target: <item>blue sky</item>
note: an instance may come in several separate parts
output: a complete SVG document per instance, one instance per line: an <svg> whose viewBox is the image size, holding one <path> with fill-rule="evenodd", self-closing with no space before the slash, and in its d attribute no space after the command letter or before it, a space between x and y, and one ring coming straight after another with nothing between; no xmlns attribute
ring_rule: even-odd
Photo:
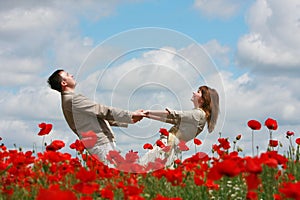
<svg viewBox="0 0 300 200"><path fill-rule="evenodd" d="M89 21L85 18L80 25L82 34L90 36L94 38L98 38L100 42L110 36L129 29L144 27L160 27L172 29L188 35L200 43L203 43L214 38L218 38L222 43L234 45L241 34L246 33L247 29L244 17L244 13L241 11L234 16L230 17L230 20L226 19L202 16L200 12L193 6L193 1L178 1L170 4L168 1L147 1L145 2L139 2L135 4L121 4L116 10L113 15L102 20L96 21Z"/></svg>
<svg viewBox="0 0 300 200"><path fill-rule="evenodd" d="M49 142L54 139L62 139L68 144L73 142L76 138L65 122L60 108L60 97L58 93L49 89L46 83L48 76L57 68L63 68L78 76L78 91L100 102L132 110L138 108L151 109L163 109L167 107L179 109L190 109L191 103L189 99L193 90L206 81L219 89L222 106L218 129L214 134L208 135L205 131L198 137L206 142L201 150L209 152L212 143L216 141L219 131L232 141L237 134L244 134L239 146L244 149L244 154L250 154L250 131L246 124L249 119L257 119L263 124L268 117L276 119L280 127L273 136L284 143L283 152L288 143L284 133L289 130L296 132L296 138L300 136L300 116L297 111L300 106L299 83L298 79L300 62L300 3L295 0L249 0L245 1L233 0L219 0L159 1L155 0L101 1L92 0L74 3L70 1L38 1L32 0L22 1L0 1L0 67L1 71L0 78L0 135L7 147L20 146L29 150L34 144L40 148L43 139L36 136L38 124L45 121L54 125L53 132L45 139ZM145 141L155 141L158 129L168 125L146 120L125 130L116 129L117 143L124 152L130 149L142 151L141 144ZM257 136L257 144L264 150L268 141L268 130L264 126ZM141 41L146 41L157 48L148 49L141 45ZM200 68L194 71L184 58L189 59ZM155 32L153 39L148 35L151 30ZM215 76L208 76L213 71Z"/></svg>

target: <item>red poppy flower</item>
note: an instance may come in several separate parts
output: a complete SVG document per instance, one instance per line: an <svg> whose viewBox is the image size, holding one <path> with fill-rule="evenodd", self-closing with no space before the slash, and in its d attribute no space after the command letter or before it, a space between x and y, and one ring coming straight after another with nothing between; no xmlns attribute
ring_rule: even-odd
<svg viewBox="0 0 300 200"><path fill-rule="evenodd" d="M208 179L205 184L206 187L213 190L219 190L220 186L213 181L214 180Z"/></svg>
<svg viewBox="0 0 300 200"><path fill-rule="evenodd" d="M182 200L182 198L178 197L165 197L160 194L157 194L155 198L153 199L156 200Z"/></svg>
<svg viewBox="0 0 300 200"><path fill-rule="evenodd" d="M220 174L225 175L231 177L237 176L239 174L243 171L243 160L237 157L238 158L233 158L227 159L217 164L218 170Z"/></svg>
<svg viewBox="0 0 300 200"><path fill-rule="evenodd" d="M84 151L85 147L82 142L81 140L76 139L76 141L70 145L71 150L72 149L76 149L78 152L82 153Z"/></svg>
<svg viewBox="0 0 300 200"><path fill-rule="evenodd" d="M164 148L165 146L165 145L161 140L157 140L156 143L156 145L160 147L160 148Z"/></svg>
<svg viewBox="0 0 300 200"><path fill-rule="evenodd" d="M247 125L248 123L248 127L249 127L253 130L260 130L261 128L261 123L259 121L255 120L252 120L248 121Z"/></svg>
<svg viewBox="0 0 300 200"><path fill-rule="evenodd" d="M202 141L196 138L194 138L194 144L199 145L203 144L202 143Z"/></svg>
<svg viewBox="0 0 300 200"><path fill-rule="evenodd" d="M4 151L8 150L6 149L8 148L4 145L1 145L1 149Z"/></svg>
<svg viewBox="0 0 300 200"><path fill-rule="evenodd" d="M181 160L179 159L177 159L173 162L178 165L179 164L181 163Z"/></svg>
<svg viewBox="0 0 300 200"><path fill-rule="evenodd" d="M259 158L255 157L251 158L253 157L245 157L244 160L246 161L245 166L245 170L248 172L258 174L262 172L263 171L261 162L260 162Z"/></svg>
<svg viewBox="0 0 300 200"><path fill-rule="evenodd" d="M162 160L161 158L156 158L154 162L150 162L148 163L146 168L145 171L155 171L158 173L153 173L153 176L156 176L157 178L161 178L162 175L164 175L160 173L163 171L157 171L155 170L161 169L165 167L166 159Z"/></svg>
<svg viewBox="0 0 300 200"><path fill-rule="evenodd" d="M266 125L268 129L273 130L277 130L278 126L277 121L271 118L268 118L265 122L265 127Z"/></svg>
<svg viewBox="0 0 300 200"><path fill-rule="evenodd" d="M297 183L283 183L283 188L280 188L279 191L285 195L285 198L298 199L300 199L300 189L299 191L300 186L300 182L295 182Z"/></svg>
<svg viewBox="0 0 300 200"><path fill-rule="evenodd" d="M264 159L263 163L272 168L277 168L279 163L278 162L277 160L273 158L270 158L265 160Z"/></svg>
<svg viewBox="0 0 300 200"><path fill-rule="evenodd" d="M187 146L185 141L181 140L178 145L179 149L182 151L188 151L189 149L189 147Z"/></svg>
<svg viewBox="0 0 300 200"><path fill-rule="evenodd" d="M268 151L266 152L261 154L260 158L261 162L266 163L264 164L268 163L272 165L272 167L276 167L276 165L286 165L287 161L288 163L288 158L287 158L284 156L277 153L279 152L275 151Z"/></svg>
<svg viewBox="0 0 300 200"><path fill-rule="evenodd" d="M204 182L203 178L201 178L198 176L194 176L194 182L197 186L201 186L205 183Z"/></svg>
<svg viewBox="0 0 300 200"><path fill-rule="evenodd" d="M53 125L52 127L52 124L40 123L39 126L40 130L41 129L38 134L40 136L46 135L49 134L52 129Z"/></svg>
<svg viewBox="0 0 300 200"><path fill-rule="evenodd" d="M169 134L168 130L164 128L160 128L160 131L159 132L163 135L168 137L169 135Z"/></svg>
<svg viewBox="0 0 300 200"><path fill-rule="evenodd" d="M287 131L286 134L288 136L293 136L294 134L295 133L291 131Z"/></svg>
<svg viewBox="0 0 300 200"><path fill-rule="evenodd" d="M53 147L55 146L52 146L51 144L46 146L46 151L55 151L57 150Z"/></svg>
<svg viewBox="0 0 300 200"><path fill-rule="evenodd" d="M272 147L277 147L278 145L278 140L270 140L269 142L269 146Z"/></svg>
<svg viewBox="0 0 300 200"><path fill-rule="evenodd" d="M292 174L288 174L288 180L293 181L295 180L295 176Z"/></svg>
<svg viewBox="0 0 300 200"><path fill-rule="evenodd" d="M220 148L217 144L213 144L212 146L212 150L215 152L219 150Z"/></svg>
<svg viewBox="0 0 300 200"><path fill-rule="evenodd" d="M138 157L138 152L134 152L133 150L130 150L125 156L126 161L130 163L133 163L138 160L139 156Z"/></svg>
<svg viewBox="0 0 300 200"><path fill-rule="evenodd" d="M155 198L153 199L156 200L182 200L182 198L180 197L165 197L160 194L157 194Z"/></svg>
<svg viewBox="0 0 300 200"><path fill-rule="evenodd" d="M65 145L65 143L63 141L59 140L55 140L53 141L52 142L52 143L46 147L46 151L56 151L64 147Z"/></svg>
<svg viewBox="0 0 300 200"><path fill-rule="evenodd" d="M251 190L256 190L260 184L261 183L261 179L259 178L257 174L251 173L245 177L247 185L248 191Z"/></svg>
<svg viewBox="0 0 300 200"><path fill-rule="evenodd" d="M77 198L75 194L72 191L68 190L61 190L59 187L59 185L52 185L47 189L41 188L38 193L36 199L39 200L50 200L54 199L61 200L65 199L72 200L77 200Z"/></svg>
<svg viewBox="0 0 300 200"><path fill-rule="evenodd" d="M59 140L54 140L51 144L57 149L59 150L60 149L64 147L65 145L65 143L63 141Z"/></svg>
<svg viewBox="0 0 300 200"><path fill-rule="evenodd" d="M228 150L230 148L230 144L227 138L219 138L218 141L220 143L219 147L221 147L226 150Z"/></svg>
<svg viewBox="0 0 300 200"><path fill-rule="evenodd" d="M106 199L114 199L114 194L112 190L110 189L104 188L100 191L101 197L102 197Z"/></svg>
<svg viewBox="0 0 300 200"><path fill-rule="evenodd" d="M202 152L198 152L192 156L191 157L184 160L184 163L194 162L195 163L202 162L206 162L210 159L208 155L206 153Z"/></svg>
<svg viewBox="0 0 300 200"><path fill-rule="evenodd" d="M110 161L111 164L117 164L117 165L122 163L126 161L125 160L120 154L121 153L115 150L112 150L111 152L110 150L107 156L107 160Z"/></svg>
<svg viewBox="0 0 300 200"><path fill-rule="evenodd" d="M77 172L76 177L78 179L82 182L88 182L96 180L96 172L91 170L88 170L84 168L79 168L81 169Z"/></svg>
<svg viewBox="0 0 300 200"><path fill-rule="evenodd" d="M89 148L93 148L97 141L97 137L96 133L92 131L87 131L89 132L82 132L81 135L82 136L81 140L84 146L89 149Z"/></svg>
<svg viewBox="0 0 300 200"><path fill-rule="evenodd" d="M83 182L81 182L76 184L73 187L75 190L81 193L86 194L92 194L98 190L99 188L99 184L91 182L92 183L88 182L89 183Z"/></svg>
<svg viewBox="0 0 300 200"><path fill-rule="evenodd" d="M124 199L140 199L139 196L143 191L143 188L137 187L139 186L131 185L123 185L119 187L122 187L124 196Z"/></svg>
<svg viewBox="0 0 300 200"><path fill-rule="evenodd" d="M258 196L256 192L252 191L248 191L246 197L247 199L252 200L257 200L258 198Z"/></svg>
<svg viewBox="0 0 300 200"><path fill-rule="evenodd" d="M171 150L171 146L165 146L165 148L164 146L162 150L165 152L169 152Z"/></svg>
<svg viewBox="0 0 300 200"><path fill-rule="evenodd" d="M299 145L300 145L300 138L298 138L294 141Z"/></svg>
<svg viewBox="0 0 300 200"><path fill-rule="evenodd" d="M181 168L177 168L173 169L167 169L165 172L165 177L169 183L170 182L173 186L180 185L178 184L182 183L182 179L184 178L183 172Z"/></svg>
<svg viewBox="0 0 300 200"><path fill-rule="evenodd" d="M282 200L281 195L279 194L273 194L273 196L274 200Z"/></svg>
<svg viewBox="0 0 300 200"><path fill-rule="evenodd" d="M146 149L153 149L153 146L151 144L147 143L143 145L143 148Z"/></svg>

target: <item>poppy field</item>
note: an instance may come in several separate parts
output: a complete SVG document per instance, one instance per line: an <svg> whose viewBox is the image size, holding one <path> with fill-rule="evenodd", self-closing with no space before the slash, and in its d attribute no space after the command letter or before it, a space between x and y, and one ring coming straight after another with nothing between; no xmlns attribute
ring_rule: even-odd
<svg viewBox="0 0 300 200"><path fill-rule="evenodd" d="M96 199L116 199L135 200L152 199L156 200L205 199L277 199L300 199L300 163L299 159L300 153L300 140L293 131L286 131L286 137L289 141L289 146L286 155L279 154L276 149L280 142L273 139L272 134L279 127L276 120L268 118L264 123L270 134L270 140L266 141L267 151L254 155L254 132L261 129L262 125L259 121L251 120L246 123L252 132L252 156L240 156L236 144L242 139L242 135L238 135L232 140L220 136L212 147L212 156L207 152L197 152L193 155L183 160L177 159L172 166L164 167L164 160L157 159L143 167L137 163L139 158L137 152L129 151L124 157L117 151L109 152L108 161L116 167L108 167L93 156L88 154L85 148L94 145L95 138L92 132L84 133L83 139L74 141L69 147L65 147L65 143L60 140L54 140L49 144L45 146L45 150L41 152L29 151L23 151L19 149L9 149L2 143L0 150L0 199L35 199L39 200L56 199L79 199L83 200ZM51 132L52 124L40 123L38 136L44 137ZM76 152L76 156L63 152L61 148L70 148ZM167 153L169 148L158 140L155 145L160 147ZM189 150L184 142L180 142L178 148L182 151ZM202 144L201 140L194 138L194 145L198 146ZM166 136L170 133L165 129L160 129L160 133ZM150 150L154 147L147 142L143 147ZM0 142L5 142L5 138L0 138Z"/></svg>

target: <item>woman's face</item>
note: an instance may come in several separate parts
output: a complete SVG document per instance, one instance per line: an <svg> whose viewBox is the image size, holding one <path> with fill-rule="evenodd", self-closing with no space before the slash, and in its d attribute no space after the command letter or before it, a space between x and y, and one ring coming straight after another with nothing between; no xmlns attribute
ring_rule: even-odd
<svg viewBox="0 0 300 200"><path fill-rule="evenodd" d="M197 91L199 92L193 92L193 94L191 100L194 104L196 108L197 107L201 107L202 98L202 94L200 90Z"/></svg>

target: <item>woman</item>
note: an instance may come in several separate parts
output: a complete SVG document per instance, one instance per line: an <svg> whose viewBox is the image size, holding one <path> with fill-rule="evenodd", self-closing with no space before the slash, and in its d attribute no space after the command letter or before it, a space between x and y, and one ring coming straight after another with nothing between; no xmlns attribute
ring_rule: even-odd
<svg viewBox="0 0 300 200"><path fill-rule="evenodd" d="M164 160L166 166L171 165L181 152L177 146L181 140L187 142L193 139L200 133L201 133L206 123L207 124L208 132L210 133L214 130L217 120L219 112L219 96L216 90L208 87L209 86L200 86L196 94L194 91L191 101L195 104L193 109L188 111L179 111L166 109L161 111L153 110L148 110L143 112L148 118L169 123L174 125L169 131L169 136L161 135L160 139L164 144L171 147L170 151L166 152L160 147L156 146L148 152L140 159L140 163L144 165L154 161L158 158Z"/></svg>

